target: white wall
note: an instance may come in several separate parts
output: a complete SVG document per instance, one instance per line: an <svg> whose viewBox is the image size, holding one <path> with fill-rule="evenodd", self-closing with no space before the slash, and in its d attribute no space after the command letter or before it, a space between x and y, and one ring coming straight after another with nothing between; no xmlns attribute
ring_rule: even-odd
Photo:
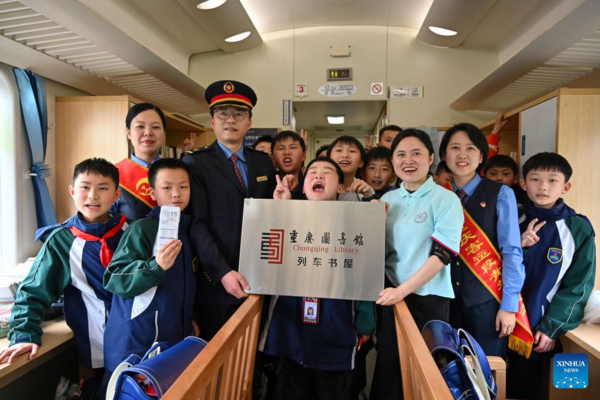
<svg viewBox="0 0 600 400"><path fill-rule="evenodd" d="M220 51L192 55L188 74L204 86L221 79L232 79L245 82L255 89L259 98L254 114L253 123L255 127L282 127L282 99L297 101L327 101L332 99L317 94L318 87L326 83L326 68L343 67L353 67L354 79L352 83L358 86L359 92L345 100L381 100L381 97L370 96L370 82L383 82L387 86L410 85L421 85L425 87L425 97L421 99L395 99L390 102L389 113L389 123L405 126L445 126L465 121L477 124L493 119L493 114L485 112L457 112L448 105L499 65L496 51L472 47L461 47L453 49L436 48L416 40L417 29L368 26L345 26L341 27L319 27L280 31L263 35L263 45L240 54L226 54ZM332 58L329 54L329 46L345 42L351 46L351 58ZM305 81L309 86L309 96L302 98L294 97L294 84Z"/></svg>
<svg viewBox="0 0 600 400"><path fill-rule="evenodd" d="M473 111L462 112L452 109L449 105L499 65L496 51L475 47L463 46L456 48L442 48L431 46L416 39L417 30L408 28L390 28L388 34L388 58L387 81L388 86L424 86L424 95L423 99L390 99L388 109L388 122L403 127L418 126L441 127L463 122L468 122L478 125L493 119L494 113Z"/></svg>

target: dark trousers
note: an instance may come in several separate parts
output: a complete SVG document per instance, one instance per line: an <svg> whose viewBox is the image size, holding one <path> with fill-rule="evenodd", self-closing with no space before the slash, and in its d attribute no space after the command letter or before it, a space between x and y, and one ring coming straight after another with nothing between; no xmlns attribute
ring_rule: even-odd
<svg viewBox="0 0 600 400"><path fill-rule="evenodd" d="M517 354L512 353L508 353L507 360L507 398L534 400L544 400L549 398L549 371L551 360L535 360L527 359Z"/></svg>
<svg viewBox="0 0 600 400"><path fill-rule="evenodd" d="M103 368L93 369L94 376L85 381L82 387L82 394L81 398L84 400L103 400L106 398L106 394L109 382L112 374Z"/></svg>
<svg viewBox="0 0 600 400"><path fill-rule="evenodd" d="M228 305L224 306L216 305L210 305L198 304L197 308L199 319L198 323L200 331L200 338L209 341L214 337L221 328L237 310L242 305Z"/></svg>
<svg viewBox="0 0 600 400"><path fill-rule="evenodd" d="M486 355L491 356L498 356L506 359L508 347L508 336L499 339L499 331L496 331L495 326L496 317L500 307L500 305L497 300L493 299L482 304L467 308L460 296L451 301L451 306L450 323L455 328L462 328L471 334L482 348Z"/></svg>
<svg viewBox="0 0 600 400"><path fill-rule="evenodd" d="M285 400L346 400L348 396L350 385L352 378L352 371L329 371L305 368L290 359L285 358L283 362L282 378L283 380L283 392L285 396Z"/></svg>
<svg viewBox="0 0 600 400"><path fill-rule="evenodd" d="M370 400L397 400L403 398L401 372L394 313L392 306L383 306L381 310L380 322L376 338L377 357L370 396ZM440 320L448 323L450 310L450 299L434 295L422 296L411 294L404 299L419 330L423 328L426 323L432 320Z"/></svg>
<svg viewBox="0 0 600 400"><path fill-rule="evenodd" d="M355 358L355 367L353 371L353 376L348 400L358 400L360 394L367 384L367 373L366 369L367 357L369 353L374 347L373 337L363 344L357 352Z"/></svg>

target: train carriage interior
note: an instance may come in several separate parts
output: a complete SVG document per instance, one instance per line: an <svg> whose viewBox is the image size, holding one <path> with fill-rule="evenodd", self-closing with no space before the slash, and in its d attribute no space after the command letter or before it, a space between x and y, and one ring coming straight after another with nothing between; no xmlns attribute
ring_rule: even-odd
<svg viewBox="0 0 600 400"><path fill-rule="evenodd" d="M378 145L383 128L390 125L426 131L435 151L432 173L441 160L438 150L445 132L460 123L472 124L489 137L501 112L504 120L496 153L511 157L519 168L537 152L555 152L566 158L574 170L569 191L562 198L598 230L600 219L600 0L4 0L0 0L0 301L0 332L9 330L11 284L24 280L43 244L33 240L42 225L39 212L49 212L57 224L78 213L69 190L75 165L86 158L101 157L115 164L131 156L134 148L126 136L125 117L135 104L150 103L163 109L167 130L159 157L186 159L184 142L194 133L192 150L210 147L217 138L211 100L204 97L210 84L217 81L244 82L255 91L258 99L251 111L251 125L243 145L250 146L257 137L285 131L303 132L307 166L320 148L348 135L369 149ZM274 399L255 383L263 372L252 368L260 341L261 309L269 310L267 301L252 295L218 334L218 340L194 361L164 398ZM61 376L77 383L93 373L78 364L74 336L62 319L44 321L44 338L38 357L30 361L24 356L10 364L0 362L0 399L53 399ZM408 309L395 307L395 326L400 350L405 399L452 399ZM600 321L582 324L561 337L564 354L584 354L589 367L586 388L559 389L548 368L546 391L538 398L579 400L596 398L600 388ZM36 139L29 135L31 123L24 114L32 95L44 100L37 110L45 123ZM357 399L368 400L377 351L371 351L366 363L368 382ZM16 70L30 71L40 78L27 95ZM494 358L490 362L497 381L505 382L508 364ZM592 296L600 310L600 275L596 270ZM0 352L9 346L9 338L0 338ZM505 384L496 398L507 398ZM564 255L548 252L548 261Z"/></svg>

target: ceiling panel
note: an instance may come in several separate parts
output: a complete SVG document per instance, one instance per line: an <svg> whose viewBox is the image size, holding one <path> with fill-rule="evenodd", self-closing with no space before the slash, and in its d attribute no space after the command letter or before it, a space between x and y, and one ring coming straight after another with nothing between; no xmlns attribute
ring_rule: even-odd
<svg viewBox="0 0 600 400"><path fill-rule="evenodd" d="M192 98L134 65L114 55L111 51L62 26L49 18L21 3L16 1L6 2L0 2L0 35L86 72L120 87L139 97L151 100L171 111L189 114L193 113L204 112L207 108L202 102Z"/></svg>
<svg viewBox="0 0 600 400"><path fill-rule="evenodd" d="M289 29L322 26L364 25L409 27L419 29L431 5L434 0L382 0L372 1L350 0L240 0L260 33Z"/></svg>
<svg viewBox="0 0 600 400"><path fill-rule="evenodd" d="M561 87L591 72L600 66L600 29L574 44L548 61L482 101L475 109L484 109L505 110L517 107L544 94Z"/></svg>

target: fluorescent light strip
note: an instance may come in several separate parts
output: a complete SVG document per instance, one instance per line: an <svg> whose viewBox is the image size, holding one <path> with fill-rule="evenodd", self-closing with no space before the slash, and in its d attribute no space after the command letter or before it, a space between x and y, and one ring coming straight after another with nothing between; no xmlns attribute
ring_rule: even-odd
<svg viewBox="0 0 600 400"><path fill-rule="evenodd" d="M217 8L224 4L227 0L208 0L203 2L202 2L197 5L197 8L201 10L209 10Z"/></svg>
<svg viewBox="0 0 600 400"><path fill-rule="evenodd" d="M225 39L226 42L232 43L241 41L245 39L250 36L251 32L250 31L246 31L246 32L241 33L230 37Z"/></svg>
<svg viewBox="0 0 600 400"><path fill-rule="evenodd" d="M328 123L331 124L344 124L345 121L345 117L343 116L327 116Z"/></svg>
<svg viewBox="0 0 600 400"><path fill-rule="evenodd" d="M457 32L451 30L433 26L429 26L429 30L438 35L443 36L453 36L457 35Z"/></svg>

